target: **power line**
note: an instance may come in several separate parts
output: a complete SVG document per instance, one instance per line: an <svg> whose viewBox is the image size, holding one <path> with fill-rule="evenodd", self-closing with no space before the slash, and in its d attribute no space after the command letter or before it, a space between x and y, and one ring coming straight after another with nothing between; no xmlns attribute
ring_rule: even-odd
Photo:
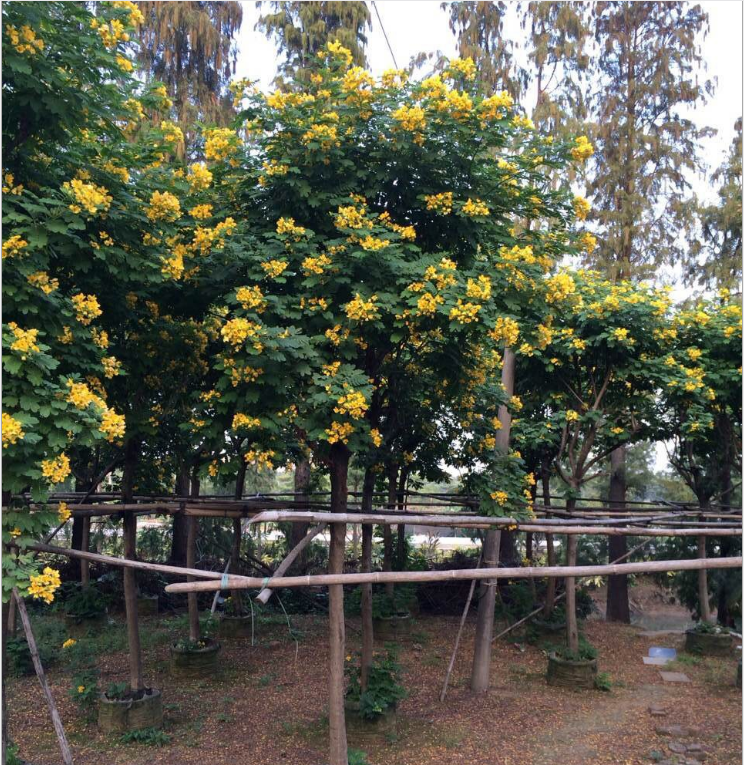
<svg viewBox="0 0 744 765"><path fill-rule="evenodd" d="M397 70L398 67L397 62L387 35L376 3L372 0L372 7L374 8L376 15L384 36L385 40L393 61L394 65Z"/></svg>

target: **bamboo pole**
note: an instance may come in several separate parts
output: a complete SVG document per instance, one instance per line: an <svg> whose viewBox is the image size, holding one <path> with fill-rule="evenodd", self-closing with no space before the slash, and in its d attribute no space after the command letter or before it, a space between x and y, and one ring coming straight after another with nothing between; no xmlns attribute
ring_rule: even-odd
<svg viewBox="0 0 744 765"><path fill-rule="evenodd" d="M143 680L142 659L139 628L135 567L126 567L123 573L124 591L127 629L130 663L130 688L133 693L144 688ZM134 563L136 556L136 535L137 517L129 513L125 513L123 522L124 528L124 556Z"/></svg>
<svg viewBox="0 0 744 765"><path fill-rule="evenodd" d="M273 574L274 578L283 576L295 560L310 543L314 538L326 528L326 524L321 524L309 530L303 538L288 554ZM267 603L273 593L271 589L267 588L260 592L256 599L263 604Z"/></svg>
<svg viewBox="0 0 744 765"><path fill-rule="evenodd" d="M189 629L189 638L193 641L198 641L200 637L200 631L198 605L198 594L194 591L189 591L187 599L188 603ZM195 569L196 551L196 542L198 519L194 517L189 517L187 529L187 546L186 557L187 567L191 569ZM193 582L193 576L187 576L187 581Z"/></svg>
<svg viewBox="0 0 744 765"><path fill-rule="evenodd" d="M495 529L514 526L521 531L576 535L582 534L640 536L741 536L742 528L716 527L675 529L671 528L598 526L584 525L556 525L531 521L523 522L513 518L482 516L471 516L436 514L438 515L415 515L405 516L406 523L410 525L441 526L455 528ZM349 524L357 523L378 525L397 524L401 522L401 514L348 513L275 511L264 511L250 519L250 524L307 520L318 523L324 522L328 523L337 522Z"/></svg>
<svg viewBox="0 0 744 765"><path fill-rule="evenodd" d="M699 617L702 622L711 622L711 613L709 599L707 572L705 569L699 569L698 574ZM705 536L700 535L697 539L698 558L705 560L707 555L706 548L706 540Z"/></svg>
<svg viewBox="0 0 744 765"><path fill-rule="evenodd" d="M265 579L257 577L228 577L227 588L247 589L265 586L273 588L286 587L291 588L308 586L355 585L370 583L384 584L389 581L400 583L493 579L508 578L577 577L617 575L689 570L737 568L742 566L742 557L692 559L584 566L529 567L466 569L435 571L414 571L308 575ZM212 591L220 588L220 582L212 580L208 581L170 584L165 587L167 592L178 593L193 591Z"/></svg>
<svg viewBox="0 0 744 765"><path fill-rule="evenodd" d="M36 673L46 700L61 752L64 765L73 765L73 758L59 714L41 662L38 650L25 604L19 594L17 588L13 588L13 595L15 599Z"/></svg>

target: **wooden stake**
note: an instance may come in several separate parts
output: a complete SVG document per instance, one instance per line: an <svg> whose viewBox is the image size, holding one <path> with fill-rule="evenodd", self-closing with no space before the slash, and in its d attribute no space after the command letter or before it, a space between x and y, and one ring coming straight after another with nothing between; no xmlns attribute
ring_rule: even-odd
<svg viewBox="0 0 744 765"><path fill-rule="evenodd" d="M29 618L25 605L16 588L13 588L13 595L16 600L19 613L34 666L48 706L53 725L59 744L64 765L73 765L73 758L57 708L42 665Z"/></svg>
<svg viewBox="0 0 744 765"><path fill-rule="evenodd" d="M567 576L565 580L567 641L568 650L574 653L578 653L578 630L576 608L576 581L574 576ZM574 536L567 538L566 555L566 571L576 568L577 546L578 539Z"/></svg>
<svg viewBox="0 0 744 765"><path fill-rule="evenodd" d="M191 641L198 641L200 636L199 615L198 608L198 594L194 591L188 591L189 637ZM198 519L192 516L187 518L187 545L186 558L187 568L195 569L196 553L196 540ZM186 582L193 582L195 578L188 576Z"/></svg>
<svg viewBox="0 0 744 765"><path fill-rule="evenodd" d="M130 688L132 692L140 690L144 687L143 679L142 661L138 617L136 575L134 567L125 567L123 573L124 591L130 664ZM127 511L124 515L124 556L135 563L136 554L136 538L137 516Z"/></svg>
<svg viewBox="0 0 744 765"><path fill-rule="evenodd" d="M699 608L700 620L706 622L711 622L711 615L707 579L707 571L701 568L698 572L698 593L700 606ZM706 540L705 536L699 536L697 540L698 559L706 559L707 554L706 549Z"/></svg>
<svg viewBox="0 0 744 765"><path fill-rule="evenodd" d="M474 651L473 666L471 678L471 690L475 693L487 692L490 681L491 645L495 607L495 600L497 580L484 580L478 607ZM483 546L483 557L484 565L492 570L497 570L499 552L501 537L501 531L488 531Z"/></svg>

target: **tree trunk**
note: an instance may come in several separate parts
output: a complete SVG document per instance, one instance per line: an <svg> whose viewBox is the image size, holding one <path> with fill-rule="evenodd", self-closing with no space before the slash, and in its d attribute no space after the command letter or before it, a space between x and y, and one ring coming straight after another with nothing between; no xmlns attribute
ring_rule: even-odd
<svg viewBox="0 0 744 765"><path fill-rule="evenodd" d="M198 518L190 515L187 519L187 557L186 564L188 568L196 568L196 540L198 532ZM198 594L195 592L187 594L188 605L189 627L189 638L193 641L198 641L200 637L199 615L198 604ZM195 581L193 577L187 577L187 581Z"/></svg>
<svg viewBox="0 0 744 765"><path fill-rule="evenodd" d="M85 518L73 516L72 521L72 533L71 546L73 549L82 550L83 529ZM75 581L80 579L82 572L82 564L80 568L72 567L71 575Z"/></svg>
<svg viewBox="0 0 744 765"><path fill-rule="evenodd" d="M707 570L701 568L698 572L698 584L699 614L700 620L704 622L711 622L711 615L707 576ZM707 557L706 544L706 536L699 536L697 541L698 551L698 558L703 559ZM699 520L704 520L702 515Z"/></svg>
<svg viewBox="0 0 744 765"><path fill-rule="evenodd" d="M735 626L734 616L729 608L731 580L727 572L720 572L718 579L717 620L723 626L731 628ZM731 467L730 448L725 448L721 471L721 482L720 502L724 505L730 505L733 499L732 495L733 489L731 478ZM734 551L733 539L723 536L720 541L721 557L730 557ZM721 420L725 421L724 428L724 438L727 447L731 440L729 420L722 416Z"/></svg>
<svg viewBox="0 0 744 765"><path fill-rule="evenodd" d="M187 526L187 520L183 513L176 513L173 518L171 551L169 563L176 566L186 566L186 553L188 533ZM179 471L176 482L175 493L178 497L188 497L190 486L189 470L187 465L181 464L179 467Z"/></svg>
<svg viewBox="0 0 744 765"><path fill-rule="evenodd" d="M296 495L295 499L299 501L307 501L310 493L311 473L311 464L308 458L297 460L294 477L294 491ZM295 548L306 535L310 527L308 522L292 522L289 543L289 549ZM307 569L307 557L308 551L306 547L295 562L291 570L295 574L305 573Z"/></svg>
<svg viewBox="0 0 744 765"><path fill-rule="evenodd" d="M362 691L366 691L369 675L369 671L373 661L373 644L374 638L372 608L372 584L362 584L361 589L361 624L362 630L361 667L360 682ZM366 574L372 571L373 526L369 524L361 525L362 533L361 571ZM375 485L375 476L371 469L367 468L364 478L361 503L363 512L372 512L373 496Z"/></svg>
<svg viewBox="0 0 744 765"><path fill-rule="evenodd" d="M543 495L543 503L547 509L551 506L550 481L550 461L544 458L541 465L541 476ZM556 581L554 578L549 578L546 587L545 604L543 613L547 620L552 614L555 603ZM554 543L554 539L552 534L546 534L546 546L548 566L554 566L556 562ZM546 518L550 518L551 514L546 511Z"/></svg>
<svg viewBox="0 0 744 765"><path fill-rule="evenodd" d="M628 592L628 577L610 575L608 581L606 616L606 621L630 624L630 614ZM611 454L611 470L609 496L611 509L621 511L625 509L626 489L626 448L622 446L614 450ZM608 563L624 556L628 552L627 536L610 536L608 544L609 548Z"/></svg>
<svg viewBox="0 0 744 765"><path fill-rule="evenodd" d="M479 593L478 612L474 645L474 658L471 679L471 691L478 693L487 691L489 686L493 622L497 582L493 580L483 580ZM488 530L483 545L483 562L484 568L497 565L501 541L501 531ZM497 432L495 448L497 452L504 454L508 453L510 433L511 416L505 405L498 409L498 417L503 427ZM507 396L512 396L514 387L515 356L511 349L506 347L503 354L502 382Z"/></svg>
<svg viewBox="0 0 744 765"><path fill-rule="evenodd" d="M90 531L91 517L86 517L81 520L83 520L83 524L80 549L85 552L89 551L90 541ZM80 580L82 585L85 586L89 585L90 581L89 561L81 560L80 565Z"/></svg>
<svg viewBox="0 0 744 765"><path fill-rule="evenodd" d="M330 740L330 765L348 765L348 755L345 722L344 697L345 635L343 585L330 585L329 590L329 718ZM342 444L334 444L331 448L331 512L347 512L347 485L349 454L348 449ZM331 538L329 556L329 573L343 573L344 561L346 528L344 523L333 523L331 527Z"/></svg>
<svg viewBox="0 0 744 765"><path fill-rule="evenodd" d="M577 617L576 606L576 581L574 577L566 577L565 581L566 597L567 646L568 650L576 654L579 646ZM576 565L578 536L574 535L567 535L566 546L566 565L570 567Z"/></svg>

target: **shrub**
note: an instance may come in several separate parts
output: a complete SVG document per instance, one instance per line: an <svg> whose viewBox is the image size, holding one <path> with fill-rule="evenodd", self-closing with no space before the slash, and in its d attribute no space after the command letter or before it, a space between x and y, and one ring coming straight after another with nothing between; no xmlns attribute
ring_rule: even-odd
<svg viewBox="0 0 744 765"><path fill-rule="evenodd" d="M370 668L367 689L362 693L360 681L360 669L357 663L347 663L346 674L349 679L349 683L345 697L351 702L359 705L359 711L362 718L372 720L386 712L406 696L405 690L400 683L400 667L397 661L397 654L392 650L388 650L385 657L374 662Z"/></svg>
<svg viewBox="0 0 744 765"><path fill-rule="evenodd" d="M159 747L168 745L171 741L171 737L162 730L155 728L146 728L138 730L129 731L120 737L120 742L124 744L134 743L149 746L157 746Z"/></svg>

